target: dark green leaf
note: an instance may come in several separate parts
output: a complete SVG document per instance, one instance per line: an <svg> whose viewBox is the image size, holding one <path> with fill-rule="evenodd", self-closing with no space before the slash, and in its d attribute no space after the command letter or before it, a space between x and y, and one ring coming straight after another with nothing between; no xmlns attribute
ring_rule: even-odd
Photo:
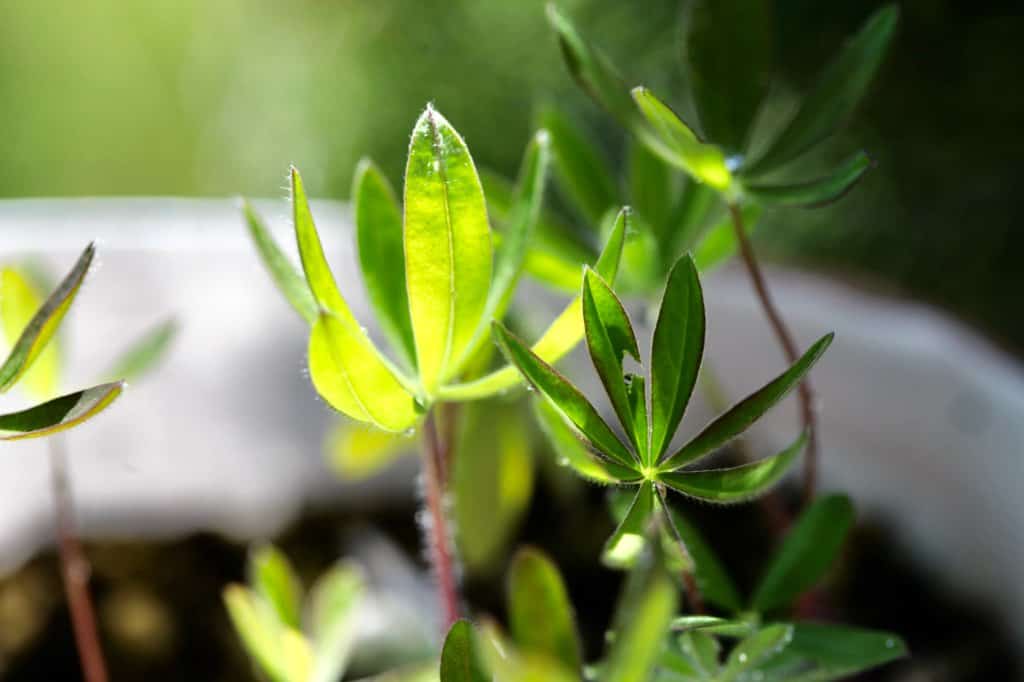
<svg viewBox="0 0 1024 682"><path fill-rule="evenodd" d="M83 252L72 269L35 314L24 329L0 369L0 392L8 391L31 366L52 338L73 302L89 269L95 253L95 244L89 244Z"/></svg>
<svg viewBox="0 0 1024 682"><path fill-rule="evenodd" d="M676 470L724 445L743 432L790 392L814 365L831 343L834 335L830 333L818 340L791 367L760 389L738 403L725 413L713 421L697 436L677 452L663 462L659 468L663 471Z"/></svg>
<svg viewBox="0 0 1024 682"><path fill-rule="evenodd" d="M719 559L695 526L681 514L669 507L668 511L669 517L685 544L694 564L695 575L699 589L705 601L727 611L738 613L743 607L743 601L736 586Z"/></svg>
<svg viewBox="0 0 1024 682"><path fill-rule="evenodd" d="M353 183L352 198L360 267L369 299L382 330L408 367L416 367L416 356L406 283L402 214L395 192L386 178L369 159L362 159L357 167Z"/></svg>
<svg viewBox="0 0 1024 682"><path fill-rule="evenodd" d="M653 486L650 481L644 481L638 490L625 516L605 545L602 554L602 562L611 567L620 568L632 566L643 550L654 508L654 495Z"/></svg>
<svg viewBox="0 0 1024 682"><path fill-rule="evenodd" d="M772 624L764 627L755 632L739 643L731 652L725 663L720 678L721 682L734 682L745 672L755 669L783 651L791 642L793 635L793 626L786 624Z"/></svg>
<svg viewBox="0 0 1024 682"><path fill-rule="evenodd" d="M666 232L671 227L669 220L673 209L676 186L673 169L668 166L664 160L652 153L648 147L635 139L631 139L629 151L629 201L641 218L651 226L660 244L668 244Z"/></svg>
<svg viewBox="0 0 1024 682"><path fill-rule="evenodd" d="M314 322L318 313L318 306L303 276L291 263L274 240L261 218L247 201L243 201L242 206L243 213L250 236L257 249L264 264L278 288L293 308L297 312L310 324Z"/></svg>
<svg viewBox="0 0 1024 682"><path fill-rule="evenodd" d="M873 165L871 159L863 152L858 152L840 166L824 177L809 182L790 185L745 185L743 190L745 195L765 204L781 206L800 206L811 207L823 205L839 199L855 186Z"/></svg>
<svg viewBox="0 0 1024 682"><path fill-rule="evenodd" d="M491 682L491 676L485 670L477 637L472 625L468 621L461 620L453 624L446 637L442 651L440 666L440 682Z"/></svg>
<svg viewBox="0 0 1024 682"><path fill-rule="evenodd" d="M670 443L691 397L703 356L705 333L705 318L703 296L695 264L690 256L686 255L677 261L670 272L655 328L652 345L651 376L651 398L652 432L649 464L657 461Z"/></svg>
<svg viewBox="0 0 1024 682"><path fill-rule="evenodd" d="M667 242L668 246L667 256L675 257L679 254L694 250L703 232L712 208L716 205L719 195L715 190L688 177L678 202L672 211L669 224L670 235Z"/></svg>
<svg viewBox="0 0 1024 682"><path fill-rule="evenodd" d="M750 128L770 84L773 50L773 32L771 4L766 0L694 0L689 7L684 24L683 43L684 62L705 137L735 154L745 150Z"/></svg>
<svg viewBox="0 0 1024 682"><path fill-rule="evenodd" d="M763 154L745 170L746 174L753 175L769 172L794 159L831 134L848 118L865 93L882 62L897 23L899 11L895 5L887 5L874 13L854 38L846 43L840 52L821 74L814 89L805 97L794 118Z"/></svg>
<svg viewBox="0 0 1024 682"><path fill-rule="evenodd" d="M135 380L152 370L162 360L179 330L179 325L176 319L172 318L163 322L140 338L119 357L107 375L111 377L117 377L127 380Z"/></svg>
<svg viewBox="0 0 1024 682"><path fill-rule="evenodd" d="M860 672L907 656L908 650L902 639L892 633L832 624L802 622L793 624L793 638L785 652L786 656L796 656L813 662L818 666L808 678L817 681L843 679Z"/></svg>
<svg viewBox="0 0 1024 682"><path fill-rule="evenodd" d="M493 322L493 328L496 342L508 361L521 372L525 380L542 394L604 454L631 469L635 463L634 457L618 438L595 409L575 386L533 352L524 342L514 335L499 322Z"/></svg>
<svg viewBox="0 0 1024 682"><path fill-rule="evenodd" d="M648 442L649 432L645 385L644 376L626 373L625 377L628 403L632 421L626 428L632 432L637 443L642 457L647 451L649 446Z"/></svg>
<svg viewBox="0 0 1024 682"><path fill-rule="evenodd" d="M849 498L844 495L830 495L817 499L800 517L796 524L788 533L782 546L776 553L753 597L752 608L760 612L764 612L790 605L794 600L807 590L815 586L834 561L854 520L854 510Z"/></svg>
<svg viewBox="0 0 1024 682"><path fill-rule="evenodd" d="M699 630L695 630L683 634L680 638L681 649L698 667L707 679L717 679L720 667L721 645L715 637Z"/></svg>
<svg viewBox="0 0 1024 682"><path fill-rule="evenodd" d="M510 632L515 643L524 651L544 654L559 662L569 671L581 670L582 658L580 642L577 634L573 609L560 573L552 561L539 551L532 549L523 549L516 553L509 570L508 589L508 612Z"/></svg>
<svg viewBox="0 0 1024 682"><path fill-rule="evenodd" d="M549 132L555 169L555 177L559 190L574 206L590 225L597 225L605 212L621 203L612 172L602 154L556 109L545 109L540 116L540 125Z"/></svg>
<svg viewBox="0 0 1024 682"><path fill-rule="evenodd" d="M785 474L794 460L802 451L806 443L807 436L805 432L791 445L780 453L752 463L725 469L693 471L683 471L660 474L659 479L680 493L706 501L718 503L729 503L743 501L759 496L780 480Z"/></svg>
<svg viewBox="0 0 1024 682"><path fill-rule="evenodd" d="M568 466L585 479L604 484L633 480L640 476L633 468L624 467L610 459L597 455L585 441L586 439L572 424L568 422L561 411L545 398L541 397L531 401L535 415L552 448L560 463Z"/></svg>
<svg viewBox="0 0 1024 682"><path fill-rule="evenodd" d="M94 417L112 403L123 391L124 383L119 381L100 385L59 397L19 412L0 415L0 433L7 432L0 436L0 440L18 440L47 436L76 426Z"/></svg>

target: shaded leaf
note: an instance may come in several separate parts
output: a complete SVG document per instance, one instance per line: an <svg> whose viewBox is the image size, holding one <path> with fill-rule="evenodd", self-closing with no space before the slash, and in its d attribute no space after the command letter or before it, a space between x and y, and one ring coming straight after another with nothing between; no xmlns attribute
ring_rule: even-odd
<svg viewBox="0 0 1024 682"><path fill-rule="evenodd" d="M717 639L708 633L698 630L684 633L680 638L681 649L697 666L701 672L706 678L717 679L720 667L721 646Z"/></svg>
<svg viewBox="0 0 1024 682"><path fill-rule="evenodd" d="M816 666L804 676L798 677L801 682L820 682L831 680L845 679L860 672L876 667L908 655L908 649L901 638L891 633L833 624L803 622L792 624L793 632L792 640L783 653L783 658L810 661ZM770 664L764 667L767 679L778 679L771 675L772 668Z"/></svg>
<svg viewBox="0 0 1024 682"><path fill-rule="evenodd" d="M136 380L155 368L164 358L180 328L178 321L173 317L160 323L137 340L118 357L107 375L111 377L119 377L126 380Z"/></svg>
<svg viewBox="0 0 1024 682"><path fill-rule="evenodd" d="M705 317L703 295L695 264L687 254L676 262L669 275L653 335L651 367L651 456L648 464L657 461L670 443L692 394L702 360L705 340Z"/></svg>
<svg viewBox="0 0 1024 682"><path fill-rule="evenodd" d="M17 340L44 302L44 293L28 272L23 272L13 267L5 267L0 274L0 320L4 336L11 344ZM59 343L55 342L46 345L40 352L30 368L25 371L20 382L29 394L40 399L49 399L58 391L60 382L61 358Z"/></svg>
<svg viewBox="0 0 1024 682"><path fill-rule="evenodd" d="M492 274L492 247L483 191L472 160L464 141L444 117L429 106L414 126L406 168L404 211L404 244L407 288L420 378L424 390L432 397L443 381L457 374L484 311Z"/></svg>
<svg viewBox="0 0 1024 682"><path fill-rule="evenodd" d="M120 396L124 388L124 383L119 381L100 385L61 396L22 411L0 415L0 440L18 440L48 436L74 427L96 416Z"/></svg>
<svg viewBox="0 0 1024 682"><path fill-rule="evenodd" d="M702 235L712 209L718 203L719 195L713 188L687 177L685 187L669 219L668 255L672 257L695 249Z"/></svg>
<svg viewBox="0 0 1024 682"><path fill-rule="evenodd" d="M738 250L738 242L731 215L727 214L708 231L700 240L694 252L694 260L700 272L706 274L730 258ZM747 234L752 234L756 228L762 212L761 206L749 202L741 208L741 212L744 228Z"/></svg>
<svg viewBox="0 0 1024 682"><path fill-rule="evenodd" d="M639 487L625 516L605 545L602 552L602 562L610 567L621 568L633 566L645 547L645 543L654 508L654 491L651 481L644 481Z"/></svg>
<svg viewBox="0 0 1024 682"><path fill-rule="evenodd" d="M539 398L531 401L535 416L560 462L570 467L583 478L599 483L609 484L637 478L639 474L632 469L618 464L611 460L599 456L584 444L585 437L568 422L560 411L545 398Z"/></svg>
<svg viewBox="0 0 1024 682"><path fill-rule="evenodd" d="M774 555L771 562L752 599L752 609L763 612L787 606L807 590L815 586L836 559L854 519L854 510L851 501L844 495L828 495L815 500L813 504L803 512L795 525L788 533L782 546Z"/></svg>
<svg viewBox="0 0 1024 682"><path fill-rule="evenodd" d="M314 322L318 312L318 305L303 276L291 263L274 240L262 219L247 201L242 201L243 215L251 238L264 264L278 288L292 307L297 312L310 324Z"/></svg>
<svg viewBox="0 0 1024 682"><path fill-rule="evenodd" d="M460 620L453 624L446 637L442 651L440 666L440 682L491 682L491 677L484 667L480 645L473 627L468 621Z"/></svg>
<svg viewBox="0 0 1024 682"><path fill-rule="evenodd" d="M575 615L560 573L552 561L540 551L527 548L516 553L509 570L508 587L508 611L510 634L521 650L544 654L560 662L568 671L579 671L582 665L582 655L580 641L576 630Z"/></svg>
<svg viewBox="0 0 1024 682"><path fill-rule="evenodd" d="M89 244L83 252L71 270L38 310L24 328L0 369L0 392L6 391L17 382L32 365L42 352L55 333L74 300L88 271L94 256L95 250L94 244Z"/></svg>
<svg viewBox="0 0 1024 682"><path fill-rule="evenodd" d="M723 469L661 473L658 479L682 494L709 502L728 503L743 501L756 497L770 488L783 477L796 457L801 453L806 443L807 437L806 431L790 446L778 454L744 465Z"/></svg>
<svg viewBox="0 0 1024 682"><path fill-rule="evenodd" d="M751 634L738 644L730 653L723 667L720 679L723 682L732 682L740 678L743 673L755 669L783 651L793 638L793 626L786 624L772 624L764 627Z"/></svg>
<svg viewBox="0 0 1024 682"><path fill-rule="evenodd" d="M659 467L662 471L676 470L721 447L743 432L790 392L814 365L831 343L834 335L830 333L824 336L809 348L791 367L757 391L735 405L722 415L714 420L693 439L677 452L665 460Z"/></svg>
<svg viewBox="0 0 1024 682"><path fill-rule="evenodd" d="M866 22L855 36L845 44L839 53L825 68L811 92L805 97L793 119L761 156L744 171L750 175L766 173L794 159L831 134L847 119L864 95L882 62L898 21L899 11L895 5L888 5L876 11Z"/></svg>
<svg viewBox="0 0 1024 682"><path fill-rule="evenodd" d="M346 669L355 642L358 607L365 589L365 580L360 570L352 564L342 564L332 568L318 579L310 593L311 605L310 617L314 656L313 672L309 682L335 682L341 678Z"/></svg>
<svg viewBox="0 0 1024 682"><path fill-rule="evenodd" d="M561 112L551 107L541 111L539 119L541 126L549 132L557 185L560 192L590 225L597 225L607 210L621 203L613 174L606 159Z"/></svg>
<svg viewBox="0 0 1024 682"><path fill-rule="evenodd" d="M362 159L356 169L352 191L353 211L357 238L359 262L368 297L383 332L409 367L416 367L416 352L413 336L406 282L402 213L392 186L376 166L368 159Z"/></svg>
<svg viewBox="0 0 1024 682"><path fill-rule="evenodd" d="M274 609L278 619L282 624L294 628L300 628L302 587L287 557L272 545L265 545L252 551L249 560L250 583L258 594Z"/></svg>
<svg viewBox="0 0 1024 682"><path fill-rule="evenodd" d="M784 206L801 206L810 207L823 205L839 199L857 184L873 164L870 158L863 151L856 154L826 176L809 182L789 185L765 185L753 184L745 185L743 190L745 195L765 204Z"/></svg>
<svg viewBox="0 0 1024 682"><path fill-rule="evenodd" d="M628 175L631 205L645 222L650 225L660 244L667 244L666 231L671 227L669 222L674 206L674 200L677 190L673 169L663 159L651 152L649 148L635 139L631 139L629 148Z"/></svg>
<svg viewBox="0 0 1024 682"><path fill-rule="evenodd" d="M667 505L666 507L670 522L674 524L676 529L683 540L694 563L694 572L698 587L705 601L727 611L738 613L743 607L743 601L735 584L719 559L710 546L697 529L686 517Z"/></svg>

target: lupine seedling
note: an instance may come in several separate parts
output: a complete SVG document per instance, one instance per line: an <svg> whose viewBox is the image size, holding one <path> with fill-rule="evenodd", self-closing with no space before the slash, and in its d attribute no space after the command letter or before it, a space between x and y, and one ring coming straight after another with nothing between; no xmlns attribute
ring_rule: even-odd
<svg viewBox="0 0 1024 682"><path fill-rule="evenodd" d="M783 476L806 442L806 433L776 455L733 468L695 470L688 468L737 437L794 388L826 350L832 339L831 333L818 340L786 371L718 417L682 447L672 448L672 440L694 389L703 354L705 335L705 313L700 281L692 258L684 255L670 271L653 336L648 377L624 371L623 364L626 355L642 362L633 327L618 297L596 271L586 270L582 293L586 346L626 438L621 439L579 390L497 321L493 332L502 351L584 445L588 465L576 468L582 476L637 489L629 511L606 545L604 560L613 565L629 564L640 548L644 534L656 509L666 510L665 488L711 503L728 503L750 499L764 492Z"/></svg>
<svg viewBox="0 0 1024 682"><path fill-rule="evenodd" d="M361 164L356 178L355 211L360 264L372 308L395 354L392 359L377 349L339 291L322 248L299 172L291 169L293 216L303 275L296 273L251 208L244 208L251 235L279 288L311 327L308 349L309 374L315 388L327 403L350 418L393 433L406 433L422 424L425 503L430 516L428 543L442 598L445 627L457 618L459 609L454 561L444 513L445 457L432 410L440 403L483 399L516 386L520 380L517 370L508 366L469 380L464 374L489 338L489 323L504 314L521 271L524 254L537 214L547 161L547 134L539 132L527 153L518 218L510 224L495 252L482 188L467 146L453 127L430 106L414 126L409 149L402 207L383 175L369 161ZM562 312L532 348L550 363L568 353L584 334L578 297ZM612 281L617 271L628 218L624 211L594 269Z"/></svg>
<svg viewBox="0 0 1024 682"><path fill-rule="evenodd" d="M700 123L700 133L645 87L628 88L611 61L587 42L570 20L552 4L547 15L557 34L568 69L580 86L628 131L635 144L647 150L634 152L630 188L643 213L637 224L644 230L635 241L626 263L639 258L643 270L659 272L683 251L694 250L703 264L711 267L739 249L761 304L789 362L796 362L799 350L772 299L748 236L764 208L796 206L813 207L834 201L851 189L873 164L865 152L858 151L823 176L804 181L775 181L771 176L777 172L792 178L794 164L831 137L848 118L864 95L882 63L898 20L898 9L892 4L875 11L825 68L786 124L758 139L753 139L754 121L769 90L773 58L771 0L693 0L686 4L682 40L684 69ZM549 120L558 169L568 194L593 213L616 200L609 174L579 159L587 150L569 128ZM817 437L813 395L808 382L800 386L802 416L809 440L804 472L804 497L812 499L816 483ZM686 175L685 192L674 192L665 164ZM625 277L642 289L658 284L659 276ZM708 231L722 205L727 218Z"/></svg>

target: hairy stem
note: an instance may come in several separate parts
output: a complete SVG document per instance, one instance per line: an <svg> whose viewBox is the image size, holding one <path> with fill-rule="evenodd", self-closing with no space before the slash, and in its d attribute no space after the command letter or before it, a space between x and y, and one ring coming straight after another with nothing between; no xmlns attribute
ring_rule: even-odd
<svg viewBox="0 0 1024 682"><path fill-rule="evenodd" d="M443 616L442 625L442 636L460 616L460 601L452 541L448 528L445 500L445 452L440 441L433 411L427 414L423 429L422 468L425 511L429 519L425 532L428 554L438 586Z"/></svg>
<svg viewBox="0 0 1024 682"><path fill-rule="evenodd" d="M734 204L729 204L729 210L742 258L762 307L789 363L795 363L800 354L791 334L774 303L751 243L746 233L740 209ZM803 426L808 432L808 444L804 461L804 483L803 496L805 505L814 498L816 485L818 456L819 448L817 422L813 392L809 379L805 378L799 385L798 389Z"/></svg>
<svg viewBox="0 0 1024 682"><path fill-rule="evenodd" d="M56 536L63 581L84 680L88 682L106 682L108 677L98 633L94 607L89 591L90 567L77 536L74 519L73 503L70 486L66 451L62 439L58 436L49 438L51 481L56 521Z"/></svg>
<svg viewBox="0 0 1024 682"><path fill-rule="evenodd" d="M692 567L696 566L688 549L671 516L665 493L661 486L655 486L662 509L664 519L666 524L670 529L684 557ZM682 575L687 599L694 614L702 614L706 611L704 602L695 578L695 570L687 571L683 570Z"/></svg>

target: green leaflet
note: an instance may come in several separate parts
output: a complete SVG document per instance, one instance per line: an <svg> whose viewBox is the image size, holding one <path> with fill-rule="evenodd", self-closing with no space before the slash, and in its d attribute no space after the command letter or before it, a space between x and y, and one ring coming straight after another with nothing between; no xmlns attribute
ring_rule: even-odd
<svg viewBox="0 0 1024 682"><path fill-rule="evenodd" d="M793 636L793 626L786 624L772 624L764 627L749 635L732 650L723 667L719 681L724 682L733 682L746 672L757 668L773 657L782 652L791 641Z"/></svg>
<svg viewBox="0 0 1024 682"><path fill-rule="evenodd" d="M15 342L25 329L44 302L44 292L29 272L13 267L5 267L0 274L0 320L4 337L10 343ZM38 355L30 368L25 371L20 381L21 386L31 395L39 399L48 399L54 396L59 389L62 360L58 338L54 343L47 344Z"/></svg>
<svg viewBox="0 0 1024 682"><path fill-rule="evenodd" d="M287 626L294 628L300 628L302 587L287 557L272 545L265 545L252 551L249 560L250 582L255 588L258 594L273 608L278 620Z"/></svg>
<svg viewBox="0 0 1024 682"><path fill-rule="evenodd" d="M542 654L560 662L567 671L579 671L582 665L582 651L575 623L575 615L562 578L555 564L540 551L527 548L516 553L509 570L508 585L508 613L510 633L517 646L524 651Z"/></svg>
<svg viewBox="0 0 1024 682"><path fill-rule="evenodd" d="M621 465L632 468L635 464L635 457L618 438L596 410L575 386L542 359L499 322L494 322L494 335L500 349L508 361L522 373L523 377L558 409L564 416L604 453L613 458Z"/></svg>
<svg viewBox="0 0 1024 682"><path fill-rule="evenodd" d="M705 315L702 291L695 264L688 254L677 261L670 272L655 328L652 345L651 376L651 409L652 415L651 456L647 464L657 461L668 446L676 430L691 397L703 356L705 336Z"/></svg>
<svg viewBox="0 0 1024 682"><path fill-rule="evenodd" d="M278 288L296 312L311 325L315 321L318 311L318 306L303 276L292 264L273 239L263 221L247 201L243 201L242 206L243 215L251 238L264 264Z"/></svg>
<svg viewBox="0 0 1024 682"><path fill-rule="evenodd" d="M791 367L760 389L738 403L725 413L713 421L698 435L674 454L664 460L658 468L662 471L674 471L722 446L743 432L790 392L807 373L830 345L834 336L830 333L818 340Z"/></svg>
<svg viewBox="0 0 1024 682"><path fill-rule="evenodd" d="M824 177L809 182L790 185L744 185L743 193L748 197L764 204L783 206L800 206L811 207L824 205L842 197L856 185L873 165L871 159L863 152L857 152L855 155Z"/></svg>
<svg viewBox="0 0 1024 682"><path fill-rule="evenodd" d="M834 562L854 521L854 508L849 498L843 495L829 495L817 499L800 517L796 524L788 533L782 546L774 555L770 564L753 597L751 607L757 611L764 612L788 606L803 593L814 586Z"/></svg>
<svg viewBox="0 0 1024 682"><path fill-rule="evenodd" d="M582 293L583 314L587 346L593 363L623 427L644 460L647 449L647 431L637 432L634 427L633 407L623 376L623 357L627 353L639 362L640 356L634 331L621 302L607 284L588 267L585 271Z"/></svg>
<svg viewBox="0 0 1024 682"><path fill-rule="evenodd" d="M710 616L696 615L678 617L672 621L673 630L683 632L694 630L700 630L708 634L716 635L724 637L741 638L750 634L755 627L753 623L741 620L732 620Z"/></svg>
<svg viewBox="0 0 1024 682"><path fill-rule="evenodd" d="M282 649L283 629L275 617L272 607L244 586L238 585L230 585L223 591L223 599L230 619L246 650L265 674L274 682L291 682L282 661Z"/></svg>
<svg viewBox="0 0 1024 682"><path fill-rule="evenodd" d="M532 351L539 357L549 363L556 362L570 351L577 344L584 334L581 296L571 301L532 347ZM475 380L460 384L445 386L437 393L440 399L450 401L474 400L493 395L516 385L521 381L521 376L514 366L510 365ZM615 281L622 255L625 234L630 222L628 210L622 209L602 252L594 266L594 270L610 283Z"/></svg>
<svg viewBox="0 0 1024 682"><path fill-rule="evenodd" d="M440 114L429 105L414 127L406 168L404 213L404 244L407 290L421 384L427 395L433 397L442 383L456 374L483 315L492 275L492 249L489 226L482 188L469 152L462 138Z"/></svg>
<svg viewBox="0 0 1024 682"><path fill-rule="evenodd" d="M92 418L105 409L123 393L124 383L119 381L100 385L61 396L22 411L0 415L0 440L18 440L48 436L78 425Z"/></svg>
<svg viewBox="0 0 1024 682"><path fill-rule="evenodd" d="M777 169L800 155L831 134L851 113L862 98L882 62L898 21L899 11L895 5L887 5L874 13L855 36L845 44L840 52L821 74L814 89L806 96L793 119L761 156L744 170L745 175L758 175Z"/></svg>
<svg viewBox="0 0 1024 682"><path fill-rule="evenodd" d="M416 367L416 356L406 283L402 214L393 188L377 167L368 158L359 161L353 182L352 197L360 266L369 299L382 330L408 367Z"/></svg>
<svg viewBox="0 0 1024 682"><path fill-rule="evenodd" d="M891 633L839 625L803 622L792 624L793 634L791 641L780 658L795 658L817 664L801 681L814 682L845 679L860 672L908 656L908 650L902 639ZM772 661L765 667L766 679L779 679L770 675Z"/></svg>
<svg viewBox="0 0 1024 682"><path fill-rule="evenodd" d="M89 244L83 252L72 269L39 309L25 327L0 369L0 392L6 391L17 382L32 365L52 338L79 291L93 259L95 251L95 244Z"/></svg>
<svg viewBox="0 0 1024 682"><path fill-rule="evenodd" d="M125 380L136 380L155 368L164 358L179 330L180 325L174 317L160 323L137 340L117 358L107 376L114 377L119 377Z"/></svg>
<svg viewBox="0 0 1024 682"><path fill-rule="evenodd" d="M694 252L694 260L699 270L705 274L713 270L733 255L739 246L731 215L727 214L724 218L711 227L706 234L699 242ZM758 204L748 203L741 208L744 230L751 235L756 228L762 212L761 208Z"/></svg>
<svg viewBox="0 0 1024 682"><path fill-rule="evenodd" d="M562 113L551 107L542 111L539 117L540 125L549 132L555 169L555 177L559 191L576 209L589 225L597 225L607 210L620 204L619 195L614 177L607 161L598 149L593 146Z"/></svg>
<svg viewBox="0 0 1024 682"><path fill-rule="evenodd" d="M701 125L706 137L735 155L745 150L751 126L770 85L772 66L774 28L770 1L766 0L695 0L689 4L684 23L683 40L683 55Z"/></svg>
<svg viewBox="0 0 1024 682"><path fill-rule="evenodd" d="M560 411L545 398L539 397L531 401L534 413L555 454L563 464L569 466L584 479L603 484L615 483L639 478L639 473L596 454L584 442L586 438L568 422Z"/></svg>
<svg viewBox="0 0 1024 682"><path fill-rule="evenodd" d="M359 569L355 565L342 564L331 569L317 580L310 593L311 603L310 615L314 662L310 682L335 682L341 678L347 666L355 640L357 608L365 590L365 581Z"/></svg>
<svg viewBox="0 0 1024 682"><path fill-rule="evenodd" d="M654 509L654 495L653 484L649 481L644 481L639 487L625 516L605 545L602 552L602 562L611 567L620 568L633 566L643 549Z"/></svg>
<svg viewBox="0 0 1024 682"><path fill-rule="evenodd" d="M720 191L728 190L732 182L732 177L721 150L713 145L701 142L690 128L667 106L644 87L638 87L631 90L634 100L653 130L651 134L644 136L644 141L653 151L666 161L682 169L698 180Z"/></svg>
<svg viewBox="0 0 1024 682"><path fill-rule="evenodd" d="M440 668L440 682L492 682L491 675L485 670L480 644L473 627L468 621L460 620L453 624L446 637L441 655Z"/></svg>
<svg viewBox="0 0 1024 682"><path fill-rule="evenodd" d="M701 672L703 679L714 680L719 675L721 646L717 639L708 633L698 630L683 633L680 639L681 647L684 653L691 659Z"/></svg>
<svg viewBox="0 0 1024 682"><path fill-rule="evenodd" d="M731 503L751 499L763 493L783 477L796 457L801 453L806 443L807 434L803 433L794 443L778 454L748 464L725 469L675 472L659 474L658 479L682 494L709 502L722 503Z"/></svg>

